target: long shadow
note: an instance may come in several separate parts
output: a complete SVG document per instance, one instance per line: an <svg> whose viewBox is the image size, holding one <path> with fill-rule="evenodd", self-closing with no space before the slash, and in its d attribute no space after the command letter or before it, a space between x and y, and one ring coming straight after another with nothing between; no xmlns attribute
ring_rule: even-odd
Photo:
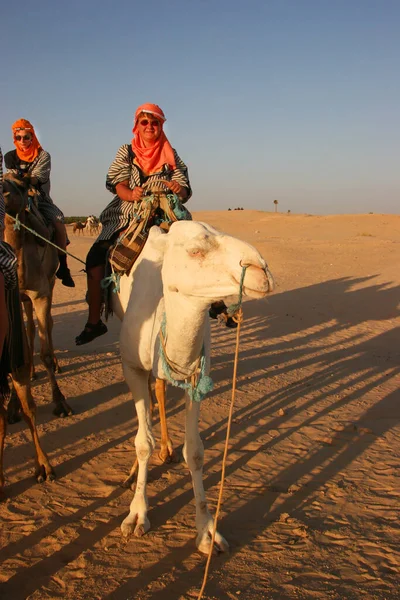
<svg viewBox="0 0 400 600"><path fill-rule="evenodd" d="M308 393L312 387L316 391L324 382L328 376L332 378L332 365L339 364L334 373L335 393L346 390L346 384L339 384L344 378L357 376L358 381L353 380L352 385L357 382L360 387L341 401L316 412L307 422L303 422L302 427L318 420L324 415L337 411L343 406L362 397L368 391L373 390L390 378L398 377L400 369L393 369L376 380L381 371L373 352L376 347L394 348L400 330L398 328L366 341L353 339L353 347L345 349L335 349L323 356L323 361L327 366L317 379L313 376L314 386L310 381L297 385L297 390L287 388L280 394L283 404L278 405L270 395L265 399L269 401L269 416L265 411L265 404L262 399L257 405L256 410L252 412L253 406L246 406L242 411L254 417L248 421L249 425L261 417L271 416L271 411L276 411L277 407L287 405L288 395L293 397L289 399L290 404L301 398L306 385ZM233 549L234 554L251 542L255 534L248 534L248 515L264 515L276 500L276 493L267 491L274 488L274 481L281 484L282 480L287 484L287 489L301 477L307 475L322 464L328 464L323 470L318 472L317 478L312 478L306 489L301 488L301 492L289 497L284 504L277 509L279 513L286 510L292 514L295 508L299 517L304 518L304 505L311 491L317 486L321 486L348 465L374 441L374 437L369 441L358 434L352 445L345 440L333 447L322 446L313 456L300 465L301 459L277 475L272 481L272 485L267 485L257 497L238 511L234 511L221 522L221 526L231 531L246 519L246 525L240 533L237 547ZM358 313L355 322L359 323L369 318L391 318L397 316L398 288L386 295L391 306L375 312L373 317L370 307L367 314ZM364 424L377 411L386 411L393 407L393 401L400 399L397 390L372 407L359 420ZM137 589L138 580L125 582L126 583L108 597L114 600L121 600L133 589ZM185 593L193 584L192 573L185 573L183 582L180 576L179 594ZM244 455L228 467L227 477L248 462L249 458ZM254 433L233 446L232 452L236 452L255 437ZM177 583L172 581L171 586L163 587L162 592L153 594L152 598L165 597ZM141 573L141 584L145 586L158 576L151 570L150 576L143 581L144 573ZM278 440L273 440L260 447L259 452L270 451ZM182 496L188 496L187 492L174 501L173 512L183 507ZM359 357L360 351L369 364L359 371ZM204 480L206 488L218 482L215 475ZM210 594L221 591L219 586L214 584L208 590ZM268 425L269 429L283 424L281 418L275 424L272 420ZM389 425L383 423L379 428L378 435L382 435ZM279 516L272 511L268 516L268 520L274 520ZM167 496L175 491L168 488L161 495ZM163 509L163 519L171 516L169 509L166 516L164 504ZM315 356L307 361L309 365L316 364ZM301 366L295 359L293 368L297 369ZM365 373L366 368L372 371L368 379ZM206 465L206 470L211 468L213 460ZM214 427L214 432L222 425L221 422ZM310 403L310 408L315 406L315 398ZM376 288L373 293L377 293L381 288ZM307 358L306 349L302 355ZM307 408L302 403L301 410ZM323 340L324 332L319 337ZM356 304L361 300L357 297ZM336 329L344 326L339 324ZM152 516L153 524L156 520ZM251 364L255 363L253 357ZM242 370L243 363L239 366ZM311 484L316 479L315 485ZM156 499L160 501L160 495ZM261 529L256 527L257 532Z"/></svg>
<svg viewBox="0 0 400 600"><path fill-rule="evenodd" d="M323 447L312 456L302 463L300 475L306 474L320 464L326 464L331 458L332 462L325 470L327 475L324 479L324 472L318 472L317 485L322 486L326 479L334 476L337 470L341 470L366 448L365 438L359 440L353 451L350 446L343 451L343 444L329 448ZM139 578L135 577L135 581L125 582L119 590L110 595L110 598L120 599L128 597L125 594L132 590L132 584L137 591L138 584L146 586L164 571L166 565L172 560L176 561L182 554L182 549L175 549L162 565L141 572ZM176 498L165 503L161 509L157 508L151 511L151 516L153 527L161 526L164 521L173 516L185 505L191 500L192 492L188 489ZM276 493L268 492L273 486L266 486L265 490L261 491L258 496L250 501L252 506L251 514L262 517L276 499ZM279 507L279 512L287 510L292 513L296 506L300 509L309 493L316 487L309 484L296 495L297 500L292 496L287 499L283 507ZM248 514L248 504L238 511L234 512L221 521L220 528L237 531L238 523L243 522L241 512ZM243 531L237 532L235 537L236 545L231 551L239 552L241 547L249 543L253 537L249 534L249 530L255 530L246 517L246 525ZM279 474L279 481L284 480L288 486L299 477L299 464L290 466ZM159 502L175 490L190 482L190 476L185 476L182 480L157 495L153 500ZM241 458L230 465L227 470L227 477L240 468L250 459L245 453ZM219 473L214 473L205 480L206 489L217 484L219 479ZM247 444L254 437L250 434L232 449L237 452L240 446ZM375 410L380 410L380 406L376 404L362 419L363 424ZM357 390L347 402L357 399L367 390ZM259 448L262 452L276 444L276 439ZM393 396L383 400L385 408L392 406ZM193 578L184 576L189 589L193 584ZM268 516L268 521L274 520L278 517L272 511ZM190 551L190 545L186 544L184 552ZM180 578L179 589L182 594L182 578ZM221 566L220 559L213 567ZM209 469L212 461L205 466ZM172 582L171 586L176 586L176 582ZM371 383L370 388L374 387L375 383ZM86 548L79 548L80 553ZM384 426L379 433L385 431ZM96 541L100 537L96 534ZM334 409L340 409L339 405ZM316 418L320 418L320 412ZM104 528L101 524L100 530ZM169 590L164 589L164 593Z"/></svg>
<svg viewBox="0 0 400 600"><path fill-rule="evenodd" d="M349 291L356 280L342 279L279 294L269 300L267 309L271 316L249 335L249 345L255 336L264 343L257 351L257 359L250 347L241 354L240 373L252 373L256 360L267 361L267 368L272 365L270 357L286 356L277 372L286 375L300 373L300 369L312 369L313 373L266 394L253 403L242 406L235 413L236 418L246 417L246 426L257 424L260 419L266 419L268 424L246 434L238 425L231 448L232 455L240 454L227 468L227 478L245 466L252 457L245 449L246 445L275 428L283 428L289 418L312 409L300 425L286 429L277 437L260 444L259 452L272 451L278 443L298 430L330 415L340 418L341 409L399 375L397 345L399 328L368 339L356 332L350 342L332 344L326 337L369 320L393 319L400 314L397 307L399 287L373 286L365 290ZM369 447L375 437L356 436L351 444L340 441L331 446L322 445L311 455L297 460L277 473L257 473L258 481L265 486L243 506L222 519L219 528L223 530L236 529L235 542L231 552L235 554L252 541L264 527L283 511L294 512L305 520L304 510L313 490L336 475ZM162 508L158 506L151 511L152 526L159 526L175 514L193 498L189 488L170 500L165 499L190 484L190 475L184 475L175 483L157 493L152 500L155 505L164 500ZM168 571L168 565L182 557L182 552L189 552L189 544L181 548L176 548L167 554L161 563L143 570L135 581L128 580L107 598L123 600L139 585L143 587ZM390 414L393 403L399 396L396 390L359 415L357 422L364 422L373 417L375 411L386 411ZM290 484L307 475L310 482L294 494L286 496L279 508L271 509L279 493L286 494ZM221 442L222 436L209 437L212 432L221 432L226 422L225 417L202 433L208 438L206 453ZM307 332L305 344L300 336L289 343L278 338L311 328L316 325L327 326L314 333ZM21 570L9 580L16 588L16 575L29 572L31 580L40 575L40 565ZM179 594L183 594L194 584L187 572L179 582ZM398 423L399 417L395 415L390 422L385 420L379 424L379 436ZM205 477L205 489L218 485L220 474L216 471ZM48 558L45 580L66 563L53 562ZM221 456L216 453L205 465L206 472L217 468ZM102 524L95 531L95 540L107 534L116 524L108 528ZM84 544L73 550L74 557L94 543L83 535ZM275 417L276 409L290 407L290 417ZM327 308L325 298L340 298L340 305ZM162 590L163 598L177 586L176 580ZM224 365L217 375L222 385L218 392L224 391ZM346 389L348 379L355 389L340 398ZM213 581L209 593L216 593L221 588ZM247 381L251 382L266 377L265 371ZM295 318L281 319L296 308ZM248 527L248 514L252 515L252 526ZM32 536L23 547L29 548L32 541ZM226 363L231 357L231 353L223 356ZM161 592L155 592L154 598L161 597ZM348 308L343 306L344 299L349 302ZM320 303L324 308L324 314L319 311ZM377 348L383 354L377 359ZM304 320L300 311L304 305Z"/></svg>
<svg viewBox="0 0 400 600"><path fill-rule="evenodd" d="M82 304L83 300L84 299L79 299L77 300L71 300L67 302L62 302L57 304L55 303L52 304L52 309L59 308L68 307L68 308L75 305Z"/></svg>
<svg viewBox="0 0 400 600"><path fill-rule="evenodd" d="M399 399L399 392L394 392L367 411L355 425L353 438L350 445L348 439L339 441L333 446L322 446L310 457L286 468L263 489L255 491L255 496L239 509L233 510L219 522L219 530L235 532L234 541L229 557L222 556L211 562L210 576L216 570L223 568L223 564L230 561L232 557L253 541L268 524L278 519L280 514L286 512L303 521L308 522L304 510L311 494L348 466L376 440L373 436L369 439L357 432L357 424L366 424L376 411L382 412L392 408L394 400ZM168 573L168 566L172 561L175 565L177 557L175 549L163 558L162 564L141 571L140 575L126 581L116 590L105 598L108 600L125 600L133 590L138 591L144 589L158 578ZM175 580L163 587L162 591L154 592L152 596L154 600L164 598L173 593L181 595L193 587L195 572L200 586L201 580L198 566L179 573L179 583ZM162 508L162 520L168 519L179 511L190 499L191 492L188 490L175 499L164 504ZM297 481L323 464L327 465L308 481L307 485L294 494L289 493L290 484ZM249 457L245 455L228 466L226 473L227 478L249 461ZM218 596L225 591L215 578L209 580L206 593ZM205 489L218 485L219 474L215 473L205 478ZM259 452L265 452L278 442L274 440L261 446ZM156 528L159 523L155 513L160 512L156 508L151 514L152 523ZM282 495L286 497L284 502L274 509L277 497ZM358 399L366 390L355 393L350 401ZM378 433L383 434L387 429L387 425L383 425ZM161 495L169 495L174 491L168 488ZM257 476L258 482L265 480L258 471ZM243 441L247 443L253 439L252 434ZM286 489L282 489L281 481L286 482ZM190 543L185 546L190 554ZM233 446L233 452L238 450L237 446ZM157 497L158 503L163 498Z"/></svg>
<svg viewBox="0 0 400 600"><path fill-rule="evenodd" d="M41 586L56 572L72 561L88 548L92 546L116 527L119 517L115 516L108 523L104 523L93 531L82 526L78 528L78 537L73 540L56 552L47 557L42 559L37 563L23 570L24 574L23 578L18 570L6 583L0 584L0 592L0 597L24 600ZM121 488L117 488L106 498L102 498L95 501L89 506L85 506L74 513L73 518L75 522L84 518L87 514L107 505L114 501L127 491ZM36 544L59 528L70 522L69 518L58 516L51 525L47 524L36 531L31 537L32 546ZM17 554L23 550L23 545L16 542L14 548ZM2 591L5 596L1 596Z"/></svg>
<svg viewBox="0 0 400 600"><path fill-rule="evenodd" d="M127 401L123 399L117 406L113 406L99 413L92 414L84 420L74 421L63 420L61 429L42 434L40 439L51 460L56 459L63 456L65 444L70 440L84 440L89 435L94 433L99 434L104 429L111 430L132 423L132 428L127 436L127 440L135 435L137 427L137 420L133 408L133 401L130 397ZM98 397L102 396L102 402L107 402L119 395L128 395L129 390L124 382L109 385L107 388L83 395L80 400L85 403L85 412L99 405ZM58 478L70 473L95 456L105 451L101 445L89 452L81 454L70 461L66 461L57 467L57 474ZM33 456L33 444L29 440L12 448L12 466L7 469L10 474L26 468L26 454L30 452ZM174 394L170 395L166 416L170 419L180 413L184 408L183 393L179 390L174 390ZM15 483L8 487L8 496L14 497L35 484L31 478L27 478L24 482ZM157 427L159 423L158 409L153 413L153 427ZM124 440L120 438L106 445L107 449L117 446ZM135 448L132 444L132 457Z"/></svg>

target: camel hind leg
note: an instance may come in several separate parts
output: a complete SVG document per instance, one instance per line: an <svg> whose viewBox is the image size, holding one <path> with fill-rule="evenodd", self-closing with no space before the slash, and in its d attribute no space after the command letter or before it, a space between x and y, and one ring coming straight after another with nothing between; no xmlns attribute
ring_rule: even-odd
<svg viewBox="0 0 400 600"><path fill-rule="evenodd" d="M166 399L166 382L160 379L156 379L155 386L155 394L159 409L161 433L161 448L159 453L159 457L164 463L179 462L179 457L177 453L174 449L169 435L166 417L165 401ZM121 485L124 487L129 488L130 486L132 490L138 468L138 460L136 458L128 476ZM151 420L152 420L154 408L154 400L151 385L151 376L149 376L148 387L150 402L150 408Z"/></svg>
<svg viewBox="0 0 400 600"><path fill-rule="evenodd" d="M161 436L161 447L159 455L160 459L165 463L175 462L179 462L179 458L178 455L174 449L169 435L166 416L166 381L157 378L155 384L155 394L159 409Z"/></svg>
<svg viewBox="0 0 400 600"><path fill-rule="evenodd" d="M51 386L52 392L52 398L55 405L53 412L56 416L64 417L74 414L71 408L67 403L58 385L54 371L54 356L53 345L51 339L52 326L51 307L51 297L46 297L38 298L33 301L38 324L40 343L40 351L41 359L46 369Z"/></svg>
<svg viewBox="0 0 400 600"><path fill-rule="evenodd" d="M46 454L43 450L41 446L36 426L36 408L34 400L31 393L29 381L29 366L24 366L12 373L12 381L21 404L23 416L30 430L35 448L35 476L38 482L40 483L47 479L52 480L56 477Z"/></svg>

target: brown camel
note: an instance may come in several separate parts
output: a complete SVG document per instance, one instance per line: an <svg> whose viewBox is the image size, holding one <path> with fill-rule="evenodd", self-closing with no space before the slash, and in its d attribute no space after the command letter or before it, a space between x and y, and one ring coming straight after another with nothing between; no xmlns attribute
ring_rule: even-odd
<svg viewBox="0 0 400 600"><path fill-rule="evenodd" d="M85 224L79 221L77 222L72 224L73 229L73 233L76 234L78 231L78 235L81 234L83 235L83 230L84 230L86 226L86 222Z"/></svg>
<svg viewBox="0 0 400 600"><path fill-rule="evenodd" d="M23 327L22 310L17 298L17 304L14 308L15 311L20 311L20 320L21 324L20 331L21 337L13 331L14 339L21 343L24 349L26 364L15 370L11 374L13 385L21 405L23 416L31 432L35 448L35 477L39 483L43 482L45 479L52 480L56 477L46 454L41 447L36 426L36 408L34 400L31 393L30 380L30 354L28 350L28 345L25 328ZM3 492L4 485L3 462L3 454L7 423L4 397L0 397L0 498Z"/></svg>
<svg viewBox="0 0 400 600"><path fill-rule="evenodd" d="M7 173L4 177L3 189L6 208L5 231L5 240L13 247L18 259L18 277L20 294L23 300L27 319L27 330L30 353L31 373L31 378L35 378L33 359L35 328L33 317L33 307L37 318L40 342L40 355L47 372L52 390L52 399L55 404L53 414L63 417L72 414L72 409L68 406L56 380L55 373L60 371L54 352L52 337L53 321L51 315L52 294L55 282L55 274L58 267L58 256L56 248L48 244L37 243L37 237L22 227L14 229L15 222L11 217L18 217L23 226L28 219L32 229L40 229L42 233L45 226L31 213L27 212L30 178L26 174L22 179ZM9 414L9 422L16 421L15 403L10 401Z"/></svg>

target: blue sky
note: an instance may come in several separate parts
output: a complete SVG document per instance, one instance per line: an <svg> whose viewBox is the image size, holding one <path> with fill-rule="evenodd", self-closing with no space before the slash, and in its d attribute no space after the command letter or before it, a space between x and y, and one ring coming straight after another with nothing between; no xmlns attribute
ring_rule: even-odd
<svg viewBox="0 0 400 600"><path fill-rule="evenodd" d="M133 115L137 106L145 101L158 103L167 115L166 134L188 166L194 194L188 207L195 210L241 207L274 211L273 200L278 199L281 212L322 214L378 212L398 213L400 190L400 35L400 2L396 0L176 0L145 2L118 0L105 4L92 0L43 0L35 2L20 1L3 6L1 13L2 77L0 108L0 142L3 152L13 148L10 124L22 117L33 121L43 146L52 156L52 197L67 216L97 214L113 198L104 186L106 173L120 145L130 141Z"/></svg>

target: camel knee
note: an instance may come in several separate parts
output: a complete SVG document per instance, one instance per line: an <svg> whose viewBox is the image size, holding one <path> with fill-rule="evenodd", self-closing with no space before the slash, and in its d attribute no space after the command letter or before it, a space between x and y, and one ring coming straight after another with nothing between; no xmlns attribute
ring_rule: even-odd
<svg viewBox="0 0 400 600"><path fill-rule="evenodd" d="M136 454L139 461L148 461L150 458L155 447L155 440L152 438L146 438L145 440L136 438L135 442Z"/></svg>
<svg viewBox="0 0 400 600"><path fill-rule="evenodd" d="M201 443L200 446L194 447L189 447L185 445L183 449L183 455L186 462L191 472L199 471L202 470L204 463L204 449Z"/></svg>

